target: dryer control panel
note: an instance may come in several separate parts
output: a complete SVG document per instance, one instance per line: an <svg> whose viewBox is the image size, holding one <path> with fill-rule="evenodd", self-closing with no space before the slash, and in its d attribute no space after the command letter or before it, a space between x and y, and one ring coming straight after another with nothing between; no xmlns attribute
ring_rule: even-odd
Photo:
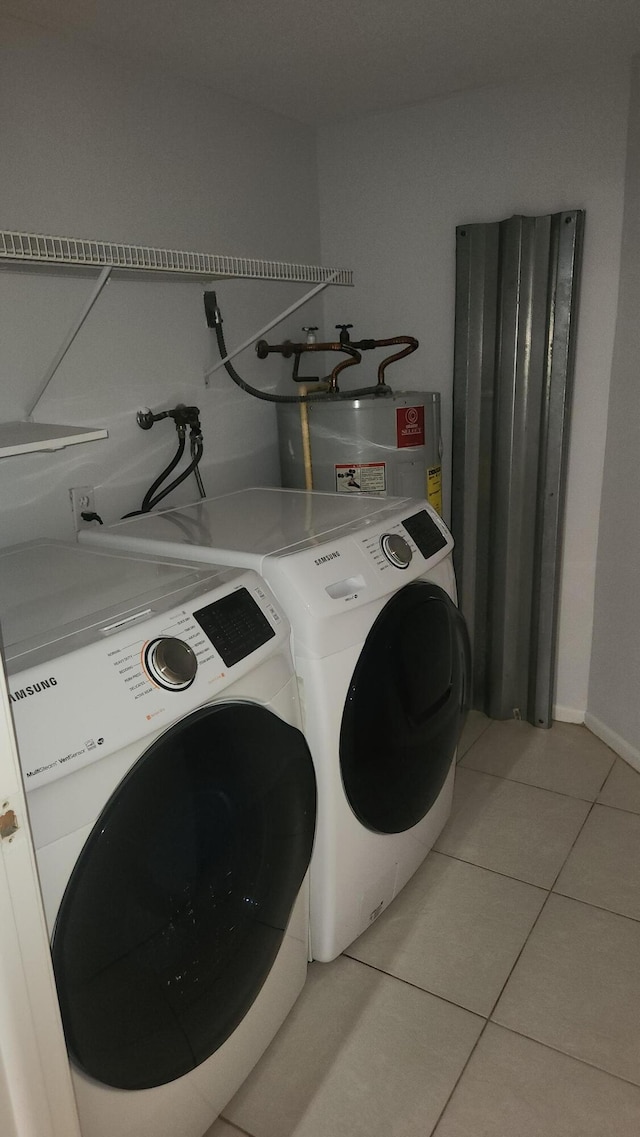
<svg viewBox="0 0 640 1137"><path fill-rule="evenodd" d="M266 558L263 571L278 596L286 603L298 636L299 630L294 594L299 601L301 620L306 612L316 619L329 618L346 606L354 608L385 596L428 572L448 557L453 547L453 540L443 521L426 503L422 509L417 502L415 511L388 515L381 521L376 517L341 530L330 544L325 543Z"/></svg>

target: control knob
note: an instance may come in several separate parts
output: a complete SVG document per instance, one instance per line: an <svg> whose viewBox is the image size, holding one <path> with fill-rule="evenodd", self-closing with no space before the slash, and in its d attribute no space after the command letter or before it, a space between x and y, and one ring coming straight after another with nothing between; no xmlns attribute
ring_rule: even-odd
<svg viewBox="0 0 640 1137"><path fill-rule="evenodd" d="M184 641L176 637L159 637L148 644L144 653L144 663L150 677L160 686L167 690L183 690L191 685L196 675L198 663L193 649Z"/></svg>
<svg viewBox="0 0 640 1137"><path fill-rule="evenodd" d="M380 541L383 554L391 564L400 569L407 569L412 559L412 551L408 543L401 535L394 533L387 533L382 536Z"/></svg>

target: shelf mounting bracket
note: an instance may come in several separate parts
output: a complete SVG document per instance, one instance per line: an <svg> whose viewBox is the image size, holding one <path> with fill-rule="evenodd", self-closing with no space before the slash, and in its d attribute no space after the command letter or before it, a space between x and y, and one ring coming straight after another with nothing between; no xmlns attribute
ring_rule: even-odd
<svg viewBox="0 0 640 1137"><path fill-rule="evenodd" d="M47 389L56 372L61 364L110 277L112 268L108 266L103 268L92 289L81 311L69 330L47 370L36 395L26 413L27 421L31 420L36 407Z"/></svg>

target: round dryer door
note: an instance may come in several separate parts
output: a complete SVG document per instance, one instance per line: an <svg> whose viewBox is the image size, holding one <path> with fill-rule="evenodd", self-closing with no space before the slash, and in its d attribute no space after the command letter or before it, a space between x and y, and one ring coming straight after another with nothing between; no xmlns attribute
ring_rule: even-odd
<svg viewBox="0 0 640 1137"><path fill-rule="evenodd" d="M434 584L418 580L399 591L380 613L366 640L351 681L343 714L340 739L340 759L343 784L351 808L362 824L375 832L394 833L409 829L423 818L438 796L449 771L468 707L470 660L468 636L464 618L446 593Z"/></svg>
<svg viewBox="0 0 640 1137"><path fill-rule="evenodd" d="M315 826L316 795L313 765L303 734L264 708L252 703L227 703L205 708L186 718L157 740L130 770L108 802L86 842L62 899L51 948L69 1054L81 1069L100 1082L124 1089L148 1088L174 1080L200 1064L225 1042L250 1008L271 970L309 863Z"/></svg>

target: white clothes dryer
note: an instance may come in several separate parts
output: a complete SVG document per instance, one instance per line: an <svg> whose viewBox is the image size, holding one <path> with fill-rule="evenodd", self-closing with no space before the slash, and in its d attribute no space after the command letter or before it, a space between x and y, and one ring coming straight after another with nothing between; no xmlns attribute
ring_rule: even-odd
<svg viewBox="0 0 640 1137"><path fill-rule="evenodd" d="M303 709L304 728L314 761L318 786L318 827L311 867L311 951L313 958L329 962L363 932L405 884L433 845L450 812L457 744L467 706L469 651L466 627L457 607L451 536L441 519L424 500L362 497L277 489L248 489L181 508L144 515L104 528L82 530L79 540L104 548L129 549L251 567L261 573L286 611L292 627L295 665Z"/></svg>
<svg viewBox="0 0 640 1137"><path fill-rule="evenodd" d="M288 622L268 588L254 572L180 565L87 550L43 539L0 552L0 613L11 700L47 919L52 935L52 956L83 1137L201 1137L251 1070L282 1023L305 982L308 955L308 869L314 833L316 798L313 764L301 730Z"/></svg>

